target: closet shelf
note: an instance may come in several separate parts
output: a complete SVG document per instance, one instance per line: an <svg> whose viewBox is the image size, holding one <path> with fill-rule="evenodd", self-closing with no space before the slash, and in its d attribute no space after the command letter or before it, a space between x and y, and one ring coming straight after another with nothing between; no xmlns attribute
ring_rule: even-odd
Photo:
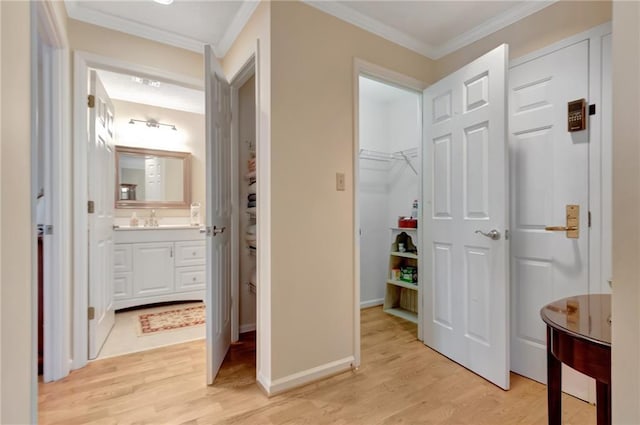
<svg viewBox="0 0 640 425"><path fill-rule="evenodd" d="M245 176L245 178L249 180L249 179L256 178L256 172L254 171L250 171L252 172L248 172Z"/></svg>
<svg viewBox="0 0 640 425"><path fill-rule="evenodd" d="M418 283L412 283L396 280L391 279L386 281L388 282L386 283L401 287L413 290L418 290Z"/></svg>
<svg viewBox="0 0 640 425"><path fill-rule="evenodd" d="M389 254L393 256L400 257L414 259L418 259L418 255L412 253L406 252L392 252Z"/></svg>
<svg viewBox="0 0 640 425"><path fill-rule="evenodd" d="M399 307L392 308L384 309L385 313L396 316L413 323L418 323L418 317L417 313L412 312Z"/></svg>
<svg viewBox="0 0 640 425"><path fill-rule="evenodd" d="M257 211L256 207L249 207L251 208L247 208L246 213L247 213L254 216L256 215L256 211Z"/></svg>
<svg viewBox="0 0 640 425"><path fill-rule="evenodd" d="M392 230L403 231L416 232L417 230L417 228L413 228L397 227L393 227L389 228Z"/></svg>

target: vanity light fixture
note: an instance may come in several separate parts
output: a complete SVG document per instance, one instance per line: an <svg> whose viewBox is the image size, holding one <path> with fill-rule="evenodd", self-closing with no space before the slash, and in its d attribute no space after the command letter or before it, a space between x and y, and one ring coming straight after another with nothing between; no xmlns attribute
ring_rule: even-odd
<svg viewBox="0 0 640 425"><path fill-rule="evenodd" d="M159 128L162 126L168 127L175 131L177 131L176 125L172 124L161 123L154 120L142 120L130 118L129 124L134 124L138 122L141 123L145 123L147 127L152 128Z"/></svg>
<svg viewBox="0 0 640 425"><path fill-rule="evenodd" d="M168 5L172 4L174 0L152 0L155 2L162 5Z"/></svg>

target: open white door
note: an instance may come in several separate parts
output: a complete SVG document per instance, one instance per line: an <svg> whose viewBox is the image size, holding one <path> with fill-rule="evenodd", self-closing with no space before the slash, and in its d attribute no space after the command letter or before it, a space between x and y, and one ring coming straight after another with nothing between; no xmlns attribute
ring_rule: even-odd
<svg viewBox="0 0 640 425"><path fill-rule="evenodd" d="M207 45L205 49L206 128L206 194L207 204L206 213L207 235L207 288L206 299L207 383L212 384L230 346L231 337L231 207L231 116L230 87L215 56L211 47Z"/></svg>
<svg viewBox="0 0 640 425"><path fill-rule="evenodd" d="M424 203L422 225L425 269L424 314L424 343L504 389L509 389L508 243L505 237L508 220L508 175L506 127L508 45L502 45L431 86L424 93L424 102L423 197Z"/></svg>
<svg viewBox="0 0 640 425"><path fill-rule="evenodd" d="M96 358L115 322L115 316L113 300L113 231L115 180L114 143L113 137L114 113L113 105L97 75L93 69L90 73L90 96L94 96L93 106L89 108L88 186L88 198L91 205L89 209L89 359Z"/></svg>

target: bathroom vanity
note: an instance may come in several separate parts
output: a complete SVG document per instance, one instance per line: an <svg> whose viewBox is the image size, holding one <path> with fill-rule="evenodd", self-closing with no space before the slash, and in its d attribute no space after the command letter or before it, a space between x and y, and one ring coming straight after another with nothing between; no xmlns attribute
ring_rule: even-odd
<svg viewBox="0 0 640 425"><path fill-rule="evenodd" d="M114 233L114 306L115 310L142 305L163 302L193 300L203 300L205 296L205 287L206 267L205 256L206 250L205 235L198 227L169 225L157 227L116 227Z"/></svg>

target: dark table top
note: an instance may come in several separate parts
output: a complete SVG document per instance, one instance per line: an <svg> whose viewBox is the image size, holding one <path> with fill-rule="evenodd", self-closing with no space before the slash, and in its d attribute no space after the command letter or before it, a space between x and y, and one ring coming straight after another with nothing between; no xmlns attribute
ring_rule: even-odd
<svg viewBox="0 0 640 425"><path fill-rule="evenodd" d="M551 303L542 308L540 312L543 321L548 325L554 328L603 346L611 347L611 294L592 294L590 295L582 295L565 298Z"/></svg>

